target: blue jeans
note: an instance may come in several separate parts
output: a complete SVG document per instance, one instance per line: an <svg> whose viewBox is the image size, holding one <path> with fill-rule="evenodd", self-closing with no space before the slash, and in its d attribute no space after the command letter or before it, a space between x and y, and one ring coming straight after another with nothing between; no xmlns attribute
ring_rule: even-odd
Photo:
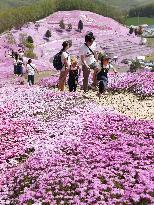
<svg viewBox="0 0 154 205"><path fill-rule="evenodd" d="M29 85L34 85L34 75L28 75L28 81Z"/></svg>
<svg viewBox="0 0 154 205"><path fill-rule="evenodd" d="M108 78L107 78L104 76L102 76L102 78L99 82L99 93L103 93L107 88L108 82Z"/></svg>

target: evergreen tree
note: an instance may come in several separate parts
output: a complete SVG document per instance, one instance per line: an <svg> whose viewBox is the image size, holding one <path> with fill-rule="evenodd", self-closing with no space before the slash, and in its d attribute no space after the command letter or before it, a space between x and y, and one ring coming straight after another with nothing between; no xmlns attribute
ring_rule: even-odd
<svg viewBox="0 0 154 205"><path fill-rule="evenodd" d="M132 27L130 27L129 32L131 34L133 34L134 30Z"/></svg>
<svg viewBox="0 0 154 205"><path fill-rule="evenodd" d="M33 44L33 42L34 42L32 37L30 36L28 36L26 41L29 43Z"/></svg>
<svg viewBox="0 0 154 205"><path fill-rule="evenodd" d="M45 34L45 37L50 38L51 37L51 33L48 29Z"/></svg>
<svg viewBox="0 0 154 205"><path fill-rule="evenodd" d="M59 25L61 29L65 29L65 25L63 19L59 22Z"/></svg>
<svg viewBox="0 0 154 205"><path fill-rule="evenodd" d="M71 30L72 28L72 24L70 24L72 23L68 24L68 29Z"/></svg>
<svg viewBox="0 0 154 205"><path fill-rule="evenodd" d="M80 20L78 24L78 30L81 32L83 29L83 22Z"/></svg>

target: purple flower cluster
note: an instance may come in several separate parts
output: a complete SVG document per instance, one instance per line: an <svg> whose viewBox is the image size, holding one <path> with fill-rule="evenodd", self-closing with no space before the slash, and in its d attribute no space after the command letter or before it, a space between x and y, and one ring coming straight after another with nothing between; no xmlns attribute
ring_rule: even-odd
<svg viewBox="0 0 154 205"><path fill-rule="evenodd" d="M113 91L120 91L124 90L125 91L129 91L134 93L138 95L145 96L152 96L154 93L154 73L152 72L138 72L134 73L122 73L115 75L109 75L109 89L111 89Z"/></svg>
<svg viewBox="0 0 154 205"><path fill-rule="evenodd" d="M59 79L59 77L57 76L54 76L50 77L42 78L39 83L39 84L41 87L54 88L57 86Z"/></svg>
<svg viewBox="0 0 154 205"><path fill-rule="evenodd" d="M0 87L0 95L1 99L0 104L0 169L0 204L15 204L19 205L26 204L68 204L81 205L102 204L106 205L121 204L154 204L154 134L153 136L154 125L154 121L138 120L134 120L119 114L114 110L102 107L83 98L76 94L59 92L57 93L47 89L39 87L27 88L23 86L19 87L14 86Z"/></svg>

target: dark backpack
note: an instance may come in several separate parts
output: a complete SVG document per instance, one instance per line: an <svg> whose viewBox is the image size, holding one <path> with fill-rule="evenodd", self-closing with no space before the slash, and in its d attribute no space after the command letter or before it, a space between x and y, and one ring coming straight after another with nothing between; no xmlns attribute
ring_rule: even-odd
<svg viewBox="0 0 154 205"><path fill-rule="evenodd" d="M53 65L56 70L61 70L63 68L63 64L61 60L61 57L63 52L61 51L55 55L53 59Z"/></svg>

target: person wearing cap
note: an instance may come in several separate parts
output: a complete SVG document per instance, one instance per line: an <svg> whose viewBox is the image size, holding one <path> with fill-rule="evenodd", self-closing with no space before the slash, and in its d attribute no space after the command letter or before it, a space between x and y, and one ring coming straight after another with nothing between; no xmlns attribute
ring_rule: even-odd
<svg viewBox="0 0 154 205"><path fill-rule="evenodd" d="M111 66L110 58L107 56L102 56L101 59L101 70L97 73L97 77L99 89L98 97L100 98L101 97L101 93L102 94L106 91L108 83L108 73L110 69L114 69L113 70L116 75L117 72L115 68L114 68L112 64Z"/></svg>
<svg viewBox="0 0 154 205"><path fill-rule="evenodd" d="M83 88L84 92L87 92L88 90L88 80L90 73L91 70L94 70L93 85L96 86L97 84L96 74L98 70L98 65L97 61L98 57L96 51L96 44L94 43L95 39L92 32L91 32L87 34L86 34L85 38L85 42L80 48L80 53L82 66L83 74Z"/></svg>

